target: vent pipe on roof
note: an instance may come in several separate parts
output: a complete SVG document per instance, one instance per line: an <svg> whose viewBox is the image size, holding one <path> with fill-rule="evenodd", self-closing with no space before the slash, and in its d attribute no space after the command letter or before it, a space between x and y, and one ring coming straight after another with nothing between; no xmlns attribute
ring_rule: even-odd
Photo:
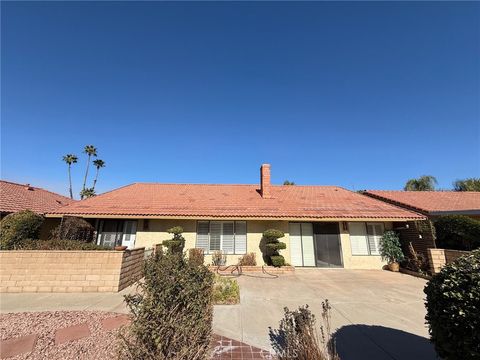
<svg viewBox="0 0 480 360"><path fill-rule="evenodd" d="M35 190L29 185L31 184L25 184L25 189L30 190L30 191Z"/></svg>
<svg viewBox="0 0 480 360"><path fill-rule="evenodd" d="M262 197L266 199L271 198L271 194L270 171L270 164L262 164L260 171L261 193Z"/></svg>

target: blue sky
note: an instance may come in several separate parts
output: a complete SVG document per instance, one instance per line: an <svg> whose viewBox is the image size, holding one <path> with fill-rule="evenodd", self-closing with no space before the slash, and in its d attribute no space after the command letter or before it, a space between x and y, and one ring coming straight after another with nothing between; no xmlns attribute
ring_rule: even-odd
<svg viewBox="0 0 480 360"><path fill-rule="evenodd" d="M108 166L101 172L97 190L101 192L133 182L258 183L260 163L267 162L272 164L272 182L281 183L287 178L299 184L339 185L352 189L400 189L407 179L425 174L437 176L440 187L449 188L456 178L480 176L480 3L468 2L303 2L243 2L173 3L150 2L2 2L1 73L1 178L41 186L64 194L68 193L66 165L60 159L66 153L76 153L81 160L74 168L74 191L78 193L85 166L85 158L81 153L84 145L93 143Z"/></svg>

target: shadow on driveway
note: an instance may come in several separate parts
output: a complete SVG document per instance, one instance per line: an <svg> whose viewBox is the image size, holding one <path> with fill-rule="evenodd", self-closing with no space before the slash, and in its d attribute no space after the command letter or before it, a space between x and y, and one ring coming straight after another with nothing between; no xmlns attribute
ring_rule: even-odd
<svg viewBox="0 0 480 360"><path fill-rule="evenodd" d="M399 330L381 326L374 326L358 324L344 326L339 329L333 334L333 338L336 342L337 350L342 360L374 360L393 359L398 360L409 359L407 360L415 359L430 360L439 359L437 356L433 346L426 338Z"/></svg>

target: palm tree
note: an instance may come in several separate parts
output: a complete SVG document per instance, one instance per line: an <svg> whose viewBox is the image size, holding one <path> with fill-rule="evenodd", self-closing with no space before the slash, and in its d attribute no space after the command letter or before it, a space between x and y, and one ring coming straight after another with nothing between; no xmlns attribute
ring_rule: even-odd
<svg viewBox="0 0 480 360"><path fill-rule="evenodd" d="M424 175L416 179L412 179L408 180L404 188L405 191L434 191L435 189L435 185L438 183L436 178L433 176L428 175Z"/></svg>
<svg viewBox="0 0 480 360"><path fill-rule="evenodd" d="M71 165L78 162L77 161L78 159L76 155L70 154L66 154L68 155L63 156L63 160L68 166L69 187L70 198L73 199L73 193L71 175Z"/></svg>
<svg viewBox="0 0 480 360"><path fill-rule="evenodd" d="M100 159L97 159L93 161L93 163L96 168L96 175L94 180L92 189L94 190L97 182L99 171L99 169L105 167L105 163L104 161Z"/></svg>
<svg viewBox="0 0 480 360"><path fill-rule="evenodd" d="M81 199L86 198L88 198L96 196L96 194L93 188L84 188L80 193Z"/></svg>
<svg viewBox="0 0 480 360"><path fill-rule="evenodd" d="M480 178L468 178L461 180L457 180L453 183L455 192L456 191L473 191L480 192Z"/></svg>
<svg viewBox="0 0 480 360"><path fill-rule="evenodd" d="M83 197L82 192L84 192L88 175L89 170L89 166L91 158L91 156L97 156L97 149L92 145L86 145L83 152L88 155L87 165L81 194L81 199L83 199L84 195Z"/></svg>

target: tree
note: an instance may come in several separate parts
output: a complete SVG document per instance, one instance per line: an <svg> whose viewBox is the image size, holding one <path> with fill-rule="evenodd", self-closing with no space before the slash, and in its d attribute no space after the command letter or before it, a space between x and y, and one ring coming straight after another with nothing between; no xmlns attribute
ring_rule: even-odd
<svg viewBox="0 0 480 360"><path fill-rule="evenodd" d="M68 155L63 156L63 160L68 166L69 187L70 198L73 199L73 193L71 175L71 165L78 162L77 161L78 159L76 155L70 154L66 154Z"/></svg>
<svg viewBox="0 0 480 360"><path fill-rule="evenodd" d="M274 229L268 229L263 232L263 240L265 244L265 259L268 265L272 265L276 267L281 267L285 265L285 261L284 257L278 251L286 249L286 243L277 240L284 237L284 233L280 230Z"/></svg>
<svg viewBox="0 0 480 360"><path fill-rule="evenodd" d="M93 161L93 163L96 168L96 175L94 180L92 189L94 190L97 182L99 171L99 169L105 167L105 163L104 161L100 159L97 159Z"/></svg>
<svg viewBox="0 0 480 360"><path fill-rule="evenodd" d="M295 182L292 182L288 180L285 180L283 184L284 185L295 185Z"/></svg>
<svg viewBox="0 0 480 360"><path fill-rule="evenodd" d="M461 180L457 180L453 183L455 192L456 191L473 191L480 192L480 178L468 178Z"/></svg>
<svg viewBox="0 0 480 360"><path fill-rule="evenodd" d="M81 199L88 198L96 196L96 194L93 188L84 188L80 193Z"/></svg>
<svg viewBox="0 0 480 360"><path fill-rule="evenodd" d="M404 188L405 191L434 191L435 189L435 185L438 183L436 178L433 176L428 175L424 175L416 179L412 179L408 180Z"/></svg>
<svg viewBox="0 0 480 360"><path fill-rule="evenodd" d="M83 152L88 155L88 157L86 171L83 184L81 193L80 194L82 200L84 197L85 196L81 194L84 193L86 189L87 188L85 188L89 170L90 161L92 156L96 157L97 155L97 149L92 145L86 145Z"/></svg>

